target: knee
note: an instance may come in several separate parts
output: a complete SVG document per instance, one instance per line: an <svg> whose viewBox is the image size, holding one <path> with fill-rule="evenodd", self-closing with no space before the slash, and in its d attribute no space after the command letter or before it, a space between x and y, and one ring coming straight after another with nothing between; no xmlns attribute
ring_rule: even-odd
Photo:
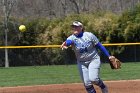
<svg viewBox="0 0 140 93"><path fill-rule="evenodd" d="M86 81L88 82L84 82L84 86L87 87L92 85L92 82L90 81Z"/></svg>
<svg viewBox="0 0 140 93"><path fill-rule="evenodd" d="M101 81L100 80L99 78L95 78L91 77L93 78L89 78L89 80L85 80L84 83L85 86L90 86L94 84L95 85L99 85L97 84Z"/></svg>
<svg viewBox="0 0 140 93"><path fill-rule="evenodd" d="M93 78L91 79L90 79L92 83L92 84L97 85L99 82L99 78Z"/></svg>

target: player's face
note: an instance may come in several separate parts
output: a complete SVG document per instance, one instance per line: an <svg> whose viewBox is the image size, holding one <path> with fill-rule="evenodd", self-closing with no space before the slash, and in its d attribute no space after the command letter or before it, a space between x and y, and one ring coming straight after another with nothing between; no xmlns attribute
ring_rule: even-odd
<svg viewBox="0 0 140 93"><path fill-rule="evenodd" d="M82 27L80 26L72 26L73 34L78 34L82 31Z"/></svg>

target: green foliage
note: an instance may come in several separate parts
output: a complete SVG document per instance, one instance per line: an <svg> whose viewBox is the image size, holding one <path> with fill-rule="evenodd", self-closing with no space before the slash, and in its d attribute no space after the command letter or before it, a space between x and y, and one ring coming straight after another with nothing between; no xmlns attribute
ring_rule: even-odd
<svg viewBox="0 0 140 93"><path fill-rule="evenodd" d="M140 23L131 23L133 24L129 24L126 28L124 32L124 36L126 37L125 40L127 42L139 42L140 40L139 33L140 35Z"/></svg>
<svg viewBox="0 0 140 93"><path fill-rule="evenodd" d="M110 33L110 37L108 37L110 40L109 39L110 43L117 43L132 42L130 43L135 42L139 42L140 38L139 39L140 27L140 5L137 5L134 9L128 10L124 12L123 12L121 16L119 16L119 18L117 22L118 23L114 25L116 26L112 26L113 28L111 32ZM111 50L111 54L115 55L118 54L122 53L125 49L124 47L114 47L109 50Z"/></svg>
<svg viewBox="0 0 140 93"><path fill-rule="evenodd" d="M125 11L120 15L115 14L110 12L100 12L85 14L87 13L76 14L72 14L64 18L58 18L51 20L46 19L48 18L28 19L17 19L11 18L9 23L8 24L9 31L8 34L9 38L8 39L8 44L11 45L52 45L61 44L65 41L68 36L72 34L70 25L73 21L77 20L82 22L86 31L89 31L95 34L99 39L101 43L116 43L135 42L139 42L140 40L139 33L140 35L140 5L138 5L133 9ZM23 62L22 58L19 57L24 54L28 54L27 59L32 59L32 53L37 53L41 54L40 55L39 57L35 54L36 58L40 60L33 59L35 60L32 61L34 61L40 64L64 64L68 62L72 63L74 63L74 62L70 62L72 58L75 62L75 60L73 51L69 50L64 53L59 49L45 49L35 50L33 49L29 51L27 50L22 51L24 52L18 52L13 50L10 52L18 54L19 58L19 60ZM109 48L109 52L113 55L117 55L123 52L125 49L124 47L116 46L117 47L113 47ZM18 28L19 24L23 24L27 26L27 31L22 33L18 31ZM2 20L0 20L0 33L1 39L4 37L4 30L2 27ZM26 63L25 61L24 65L32 65L32 62ZM0 44L3 45L5 44L1 41ZM67 56L67 59L65 59L66 55L70 55L69 57ZM43 55L43 57L40 56ZM43 58L45 57L46 59ZM19 64L22 65L24 64Z"/></svg>
<svg viewBox="0 0 140 93"><path fill-rule="evenodd" d="M119 24L119 28L122 32L123 35L124 33L124 42L139 42L139 38L138 34L140 33L140 26L139 28L140 24L139 26L140 22L140 5L137 5L135 8L124 12L122 15L123 16L120 16L118 23Z"/></svg>

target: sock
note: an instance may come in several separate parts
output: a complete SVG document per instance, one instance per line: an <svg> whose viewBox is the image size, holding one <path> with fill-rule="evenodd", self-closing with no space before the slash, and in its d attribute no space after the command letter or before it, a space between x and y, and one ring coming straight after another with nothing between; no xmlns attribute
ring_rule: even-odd
<svg viewBox="0 0 140 93"><path fill-rule="evenodd" d="M92 84L91 86L85 87L88 93L96 93L95 89L94 88Z"/></svg>
<svg viewBox="0 0 140 93"><path fill-rule="evenodd" d="M106 88L105 87L105 85L102 81L102 85L101 83L100 87L102 89Z"/></svg>
<svg viewBox="0 0 140 93"><path fill-rule="evenodd" d="M96 85L98 86L102 89L106 88L105 87L105 85L102 80L99 80L98 84Z"/></svg>

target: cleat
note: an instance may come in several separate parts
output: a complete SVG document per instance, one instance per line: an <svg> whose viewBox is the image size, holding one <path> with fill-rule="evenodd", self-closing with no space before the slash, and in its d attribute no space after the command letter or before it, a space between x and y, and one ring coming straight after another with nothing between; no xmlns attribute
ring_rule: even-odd
<svg viewBox="0 0 140 93"><path fill-rule="evenodd" d="M108 89L106 85L104 89L101 89L102 93L108 93Z"/></svg>

